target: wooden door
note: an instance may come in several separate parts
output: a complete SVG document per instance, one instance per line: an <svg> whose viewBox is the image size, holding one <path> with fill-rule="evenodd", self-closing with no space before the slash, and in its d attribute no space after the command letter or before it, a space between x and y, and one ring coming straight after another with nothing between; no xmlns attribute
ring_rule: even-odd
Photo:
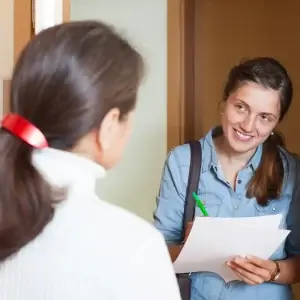
<svg viewBox="0 0 300 300"><path fill-rule="evenodd" d="M167 31L168 31L167 48L167 88L168 110L167 123L167 148L169 150L175 146L181 144L190 139L194 138L195 132L194 107L195 109L195 83L194 42L195 0L168 0Z"/></svg>
<svg viewBox="0 0 300 300"><path fill-rule="evenodd" d="M218 1L202 0L196 1L195 10L195 81L195 107L196 121L195 136L199 137L210 128L219 121L219 115L218 104L222 96L222 91L228 70L242 59L257 56L271 56L279 59L288 70L293 81L295 92L292 107L286 119L279 127L285 135L288 147L292 151L300 154L300 144L294 136L300 129L298 113L300 109L300 41L299 37L300 21L298 14L300 7L300 2L296 0L290 0L288 5L281 1L262 0L242 1L228 0Z"/></svg>

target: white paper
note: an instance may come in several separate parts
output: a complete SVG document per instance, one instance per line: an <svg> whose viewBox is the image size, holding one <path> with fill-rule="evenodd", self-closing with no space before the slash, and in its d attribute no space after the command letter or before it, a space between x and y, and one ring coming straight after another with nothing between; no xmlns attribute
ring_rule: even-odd
<svg viewBox="0 0 300 300"><path fill-rule="evenodd" d="M194 222L190 235L177 259L174 263L175 273L183 273L207 271L219 274L226 282L241 279L224 263L236 256L242 256L251 255L256 256L262 259L268 259L278 248L285 240L290 231L286 230L278 229L282 216L280 215L270 216L243 218L223 218L197 217Z"/></svg>

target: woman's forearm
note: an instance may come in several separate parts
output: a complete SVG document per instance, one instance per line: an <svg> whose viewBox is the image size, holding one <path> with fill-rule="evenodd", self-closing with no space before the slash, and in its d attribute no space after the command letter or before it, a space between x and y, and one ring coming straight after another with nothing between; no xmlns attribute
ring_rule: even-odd
<svg viewBox="0 0 300 300"><path fill-rule="evenodd" d="M300 282L300 256L295 256L297 257L289 258L285 260L278 261L280 268L280 274L279 278L275 282L282 284L292 284Z"/></svg>
<svg viewBox="0 0 300 300"><path fill-rule="evenodd" d="M168 248L172 262L174 262L176 260L180 253L183 247L183 244L178 245L174 244L170 244L169 243Z"/></svg>

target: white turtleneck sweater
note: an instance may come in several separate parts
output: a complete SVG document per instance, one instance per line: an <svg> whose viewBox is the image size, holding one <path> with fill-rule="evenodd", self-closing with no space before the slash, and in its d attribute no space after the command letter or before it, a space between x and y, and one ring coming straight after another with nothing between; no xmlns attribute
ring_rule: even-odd
<svg viewBox="0 0 300 300"><path fill-rule="evenodd" d="M101 201L95 194L95 185L96 179L104 176L105 172L103 168L85 158L69 153L47 148L43 150L35 150L33 156L33 162L36 167L51 184L69 187L68 198L57 206L54 218L37 238L24 247L15 255L0 264L0 300L175 300L180 300L178 288L172 265L163 238L151 225L134 215L120 208Z"/></svg>

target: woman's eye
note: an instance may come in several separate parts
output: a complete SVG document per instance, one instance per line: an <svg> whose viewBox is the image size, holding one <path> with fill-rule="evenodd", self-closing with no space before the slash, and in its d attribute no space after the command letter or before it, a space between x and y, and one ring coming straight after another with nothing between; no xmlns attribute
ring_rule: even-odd
<svg viewBox="0 0 300 300"><path fill-rule="evenodd" d="M271 121L269 117L270 116L264 115L262 115L261 118L263 121L267 122Z"/></svg>
<svg viewBox="0 0 300 300"><path fill-rule="evenodd" d="M246 110L246 108L242 105L239 104L235 105L236 109L241 112L247 111Z"/></svg>

